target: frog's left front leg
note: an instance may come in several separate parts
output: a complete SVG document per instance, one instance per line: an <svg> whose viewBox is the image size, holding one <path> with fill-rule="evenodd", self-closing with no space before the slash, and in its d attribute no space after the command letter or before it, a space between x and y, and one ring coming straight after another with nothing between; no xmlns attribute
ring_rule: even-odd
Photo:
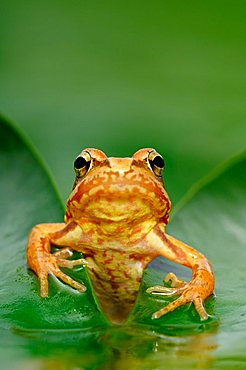
<svg viewBox="0 0 246 370"><path fill-rule="evenodd" d="M32 269L38 276L40 283L40 294L43 298L48 296L48 275L50 274L55 276L67 284L82 292L86 290L85 286L77 282L60 270L60 267L64 267L71 268L77 265L85 265L86 261L82 258L78 260L68 260L67 258L71 256L81 240L81 236L82 232L80 227L74 223L64 224L66 223L58 223L56 224L41 224L37 225L32 229L27 242L27 261L30 269ZM63 248L54 253L51 253L51 245Z"/></svg>
<svg viewBox="0 0 246 370"><path fill-rule="evenodd" d="M184 304L191 302L193 302L197 312L202 320L206 320L208 315L203 305L204 300L212 294L214 289L214 275L210 264L206 257L186 244L165 233L165 226L160 224L155 227L147 236L147 242L155 252L157 256L162 256L192 269L192 279L190 282L186 283L178 279L174 274L170 273L166 276L165 281L171 281L172 288L168 288L163 286L158 286L152 287L147 290L148 293L164 295L179 295L181 296L163 308L153 314L152 318L156 319Z"/></svg>

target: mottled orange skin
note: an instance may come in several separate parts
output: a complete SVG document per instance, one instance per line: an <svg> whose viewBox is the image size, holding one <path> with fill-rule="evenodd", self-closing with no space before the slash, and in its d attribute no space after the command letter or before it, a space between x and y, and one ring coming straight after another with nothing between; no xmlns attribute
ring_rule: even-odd
<svg viewBox="0 0 246 370"><path fill-rule="evenodd" d="M139 150L130 158L109 158L102 152L96 149L86 149L90 154L92 161L91 167L85 175L76 179L73 190L67 201L65 223L36 225L31 231L27 246L27 259L29 267L39 276L42 297L48 297L48 275L53 274L74 288L82 292L86 290L85 286L75 281L61 271L59 267L67 267L71 268L76 265L86 265L97 297L100 305L109 320L114 323L121 323L125 321L135 302L139 289L144 270L149 262L158 256L162 256L192 269L192 280L187 283L180 280L172 273L168 274L164 281L171 281L171 288L160 286L151 287L147 291L152 294L169 295L179 295L179 298L152 315L153 320L180 306L192 301L201 319L206 320L208 316L203 306L204 301L214 290L214 278L210 264L205 256L183 243L166 234L165 229L168 222L171 204L160 176L156 176L148 163L148 155L155 150L148 148ZM68 260L74 251L83 253L83 258L76 260ZM61 248L57 253L51 253L51 244Z"/></svg>

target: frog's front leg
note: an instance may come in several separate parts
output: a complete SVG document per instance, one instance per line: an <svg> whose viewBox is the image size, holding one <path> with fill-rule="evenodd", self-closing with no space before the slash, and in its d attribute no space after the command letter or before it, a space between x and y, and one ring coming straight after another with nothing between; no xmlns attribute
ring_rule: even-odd
<svg viewBox="0 0 246 370"><path fill-rule="evenodd" d="M192 280L187 283L177 278L173 273L169 273L163 281L171 281L171 289L163 286L157 286L149 288L147 292L152 294L169 295L179 295L181 296L163 308L153 314L152 318L156 319L184 304L191 302L193 303L201 319L202 320L206 320L208 315L203 305L204 300L212 294L214 289L214 275L210 264L206 257L186 244L165 233L165 226L160 224L155 227L147 236L147 241L158 256L162 256L192 269Z"/></svg>
<svg viewBox="0 0 246 370"><path fill-rule="evenodd" d="M37 275L40 281L40 294L43 298L48 296L48 275L53 274L64 282L76 289L82 292L86 290L85 286L77 282L60 270L60 267L72 268L76 265L85 265L86 263L85 259L71 260L66 259L74 253L72 251L80 239L82 230L74 223L67 224L63 223L58 223L56 224L40 224L35 226L30 233L27 244L27 261L29 266ZM57 246L62 246L63 248L55 253L51 253L51 244Z"/></svg>

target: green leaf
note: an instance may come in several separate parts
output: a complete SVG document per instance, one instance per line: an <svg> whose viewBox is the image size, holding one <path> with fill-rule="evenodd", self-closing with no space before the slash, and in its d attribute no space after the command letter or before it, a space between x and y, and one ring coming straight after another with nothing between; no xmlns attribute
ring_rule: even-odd
<svg viewBox="0 0 246 370"><path fill-rule="evenodd" d="M215 271L217 298L211 297L206 303L208 311L213 317L207 322L201 324L192 306L182 307L158 320L152 321L149 315L156 309L167 303L165 299L155 300L145 293L146 287L161 282L166 272L173 271L180 277L189 278L190 274L188 270L162 260L155 260L146 273L137 304L126 325L121 327L108 326L94 299L85 270L74 271L76 280L83 279L88 288L87 294L79 294L55 280L51 281L51 298L41 299L38 294L39 285L34 274L28 271L25 258L25 247L27 235L32 226L41 222L60 222L63 216L63 208L45 168L30 146L2 117L0 123L0 167L1 171L0 194L1 216L0 237L0 268L1 272L0 289L0 339L0 353L5 368L47 368L52 367L65 369L82 368L86 369L118 367L137 369L163 368L163 364L168 368L227 368L246 365L246 356L244 350L246 343L245 288L246 284L245 267L246 254L245 243L245 221L244 207L246 195L245 184L246 165L245 154L237 158L194 194L176 213L174 218L168 228L169 233L202 251L211 261Z"/></svg>
<svg viewBox="0 0 246 370"><path fill-rule="evenodd" d="M12 326L35 329L40 328L52 328L52 329L89 327L98 323L104 323L93 297L87 275L84 270L78 269L74 272L75 277L85 282L88 289L86 294L79 294L62 284L57 280L51 280L50 289L50 297L46 299L39 298L39 285L37 279L32 272L28 271L26 262L25 249L27 237L32 227L37 223L62 221L64 210L44 167L29 145L1 118L0 122L1 138L0 163L1 181L0 185L2 218L0 231L1 243L1 271L2 277L0 283L1 294L0 298L1 326Z"/></svg>
<svg viewBox="0 0 246 370"><path fill-rule="evenodd" d="M246 367L246 355L245 351L246 345L246 275L245 271L246 251L245 245L246 235L246 216L245 212L246 196L246 151L232 160L225 166L219 169L219 173L191 197L189 196L185 205L179 210L170 226L169 231L179 238L199 249L210 259L214 268L216 283L216 294L214 314L221 320L216 337L216 357L215 362L216 366L227 365L229 369L239 366Z"/></svg>

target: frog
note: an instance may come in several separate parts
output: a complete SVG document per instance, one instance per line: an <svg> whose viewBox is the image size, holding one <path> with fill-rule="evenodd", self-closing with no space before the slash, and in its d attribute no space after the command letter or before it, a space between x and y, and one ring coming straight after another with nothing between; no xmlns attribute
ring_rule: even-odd
<svg viewBox="0 0 246 370"><path fill-rule="evenodd" d="M150 314L154 321L184 305L192 303L201 321L207 320L209 316L204 305L205 300L214 293L214 273L210 262L202 253L165 232L171 208L171 202L164 185L163 175L165 164L163 157L153 148L144 148L137 151L130 157L108 157L103 151L93 148L85 148L74 160L75 180L71 193L67 200L64 222L39 224L33 227L28 238L26 254L28 267L37 275L40 286L40 296L44 298L49 296L49 275L53 276L77 292L84 293L87 287L64 272L64 268L72 269L77 266L86 267L99 306L111 324L123 324L133 310L147 266L157 257L161 257L191 269L192 275L191 280L187 282L178 278L174 273L170 272L165 276L163 284L150 287L145 292L151 297L158 295L175 298L158 310Z"/></svg>

